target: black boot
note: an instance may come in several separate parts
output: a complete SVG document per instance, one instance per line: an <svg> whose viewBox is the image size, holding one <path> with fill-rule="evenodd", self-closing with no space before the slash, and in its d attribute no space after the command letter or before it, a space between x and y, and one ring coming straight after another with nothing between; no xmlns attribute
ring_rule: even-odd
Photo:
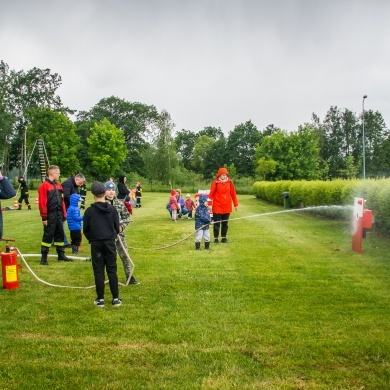
<svg viewBox="0 0 390 390"><path fill-rule="evenodd" d="M78 250L78 246L76 245L72 245L72 254L78 254L79 253Z"/></svg>
<svg viewBox="0 0 390 390"><path fill-rule="evenodd" d="M67 257L66 257L64 248L62 247L57 247L58 261L64 261L69 262L73 261L73 260Z"/></svg>
<svg viewBox="0 0 390 390"><path fill-rule="evenodd" d="M200 242L196 242L195 245L196 250L201 250L200 246Z"/></svg>
<svg viewBox="0 0 390 390"><path fill-rule="evenodd" d="M210 250L210 242L205 242L205 250Z"/></svg>
<svg viewBox="0 0 390 390"><path fill-rule="evenodd" d="M28 204L28 210L31 210L31 206L32 205Z"/></svg>
<svg viewBox="0 0 390 390"><path fill-rule="evenodd" d="M18 210L22 210L22 204L19 203Z"/></svg>
<svg viewBox="0 0 390 390"><path fill-rule="evenodd" d="M48 248L43 246L41 248L41 259L40 264L43 265L48 265L47 256L48 258Z"/></svg>
<svg viewBox="0 0 390 390"><path fill-rule="evenodd" d="M129 283L131 285L137 285L141 283L137 281L134 276L131 276Z"/></svg>

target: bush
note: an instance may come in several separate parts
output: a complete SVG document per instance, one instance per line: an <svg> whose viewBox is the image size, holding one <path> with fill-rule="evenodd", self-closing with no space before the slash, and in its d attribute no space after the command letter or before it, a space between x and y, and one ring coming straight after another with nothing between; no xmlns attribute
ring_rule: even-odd
<svg viewBox="0 0 390 390"><path fill-rule="evenodd" d="M354 197L365 198L365 208L373 210L376 226L381 231L385 233L390 233L390 179L368 180L345 180L340 179L332 181L303 181L255 182L253 186L253 192L256 197L274 204L283 205L282 193L288 190L292 207L316 207L322 213L328 210L328 215L332 216L331 208L319 208L322 206L332 206L334 217L345 218L347 212L342 212L335 206L352 206L354 203Z"/></svg>

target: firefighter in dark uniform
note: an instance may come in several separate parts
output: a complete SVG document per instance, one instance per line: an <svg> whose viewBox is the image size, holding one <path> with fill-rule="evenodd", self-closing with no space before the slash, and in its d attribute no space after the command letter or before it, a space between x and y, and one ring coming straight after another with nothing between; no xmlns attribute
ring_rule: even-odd
<svg viewBox="0 0 390 390"><path fill-rule="evenodd" d="M39 208L44 230L41 246L41 265L48 265L47 257L53 241L57 251L59 261L73 261L65 256L64 239L64 230L63 223L66 219L66 210L63 195L63 189L61 185L58 181L60 174L60 170L58 166L52 165L48 167L48 176L38 189L39 204Z"/></svg>
<svg viewBox="0 0 390 390"><path fill-rule="evenodd" d="M18 204L19 204L18 210L20 210L22 209L22 205L23 199L28 208L28 210L31 210L31 206L29 202L29 191L27 183L24 178L25 177L19 177L18 181L20 184L21 190L21 194L18 200Z"/></svg>

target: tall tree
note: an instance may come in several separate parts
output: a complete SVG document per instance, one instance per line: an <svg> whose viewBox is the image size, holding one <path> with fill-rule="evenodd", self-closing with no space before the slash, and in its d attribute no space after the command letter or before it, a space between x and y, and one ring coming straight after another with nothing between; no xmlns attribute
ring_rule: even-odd
<svg viewBox="0 0 390 390"><path fill-rule="evenodd" d="M37 139L43 139L50 163L60 166L63 177L74 174L81 169L77 155L77 151L80 146L80 142L75 130L75 125L66 115L48 108L39 108L41 109L30 110L27 118L28 122L27 133L27 150L31 153Z"/></svg>
<svg viewBox="0 0 390 390"><path fill-rule="evenodd" d="M229 134L227 142L227 153L229 157L228 165L232 163L237 167L237 175L255 177L255 170L253 162L256 149L261 139L261 135L254 124L250 120L245 123L236 126L234 130Z"/></svg>
<svg viewBox="0 0 390 390"><path fill-rule="evenodd" d="M328 163L329 169L329 177L334 178L338 177L338 173L339 169L342 165L345 155L342 153L345 149L345 138L343 132L341 120L341 114L339 109L335 106L331 106L327 113L323 122L323 127L326 141L324 144L324 149L323 153L325 161Z"/></svg>
<svg viewBox="0 0 390 390"><path fill-rule="evenodd" d="M384 146L386 145L386 141L389 137L390 133L386 126L382 116L378 111L377 112L370 110L365 112L364 116L365 126L365 140L366 176L376 178L385 176L389 174L387 162L388 152ZM359 145L362 145L362 132Z"/></svg>
<svg viewBox="0 0 390 390"><path fill-rule="evenodd" d="M199 136L207 136L217 141L225 137L224 136L224 135L221 129L222 128L218 128L209 126L207 128L206 126L203 130L199 131Z"/></svg>
<svg viewBox="0 0 390 390"><path fill-rule="evenodd" d="M112 96L111 97L102 99L89 111L81 111L77 116L77 127L79 128L83 122L99 122L106 118L124 133L124 137L128 152L125 160L121 166L121 171L128 172L134 171L141 175L145 175L145 169L142 156L144 151L148 148L149 142L153 139L157 124L158 117L158 113L155 107L136 102L132 103L116 97Z"/></svg>
<svg viewBox="0 0 390 390"><path fill-rule="evenodd" d="M256 151L255 158L257 171L266 175L266 178L272 180L309 180L318 179L321 174L319 167L319 151L315 129L311 125L302 126L295 132L288 133L281 130L269 136L265 136Z"/></svg>
<svg viewBox="0 0 390 390"><path fill-rule="evenodd" d="M107 179L113 172L115 172L126 157L127 151L124 141L124 137L123 132L119 130L116 126L110 123L107 119L103 119L100 123L95 123L87 140L89 148L88 152L92 167L94 169L95 177L103 181Z"/></svg>
<svg viewBox="0 0 390 390"><path fill-rule="evenodd" d="M215 174L220 167L224 167L226 165L226 161L228 161L228 157L226 148L227 142L226 138L222 136L222 138L212 144L211 148L204 162L204 172L203 172L205 179L210 179L214 178Z"/></svg>
<svg viewBox="0 0 390 390"><path fill-rule="evenodd" d="M183 165L187 170L192 170L192 165L193 155L195 143L199 135L191 131L183 129L177 133L174 139L175 144L177 150L181 157Z"/></svg>
<svg viewBox="0 0 390 390"><path fill-rule="evenodd" d="M178 163L178 160L174 140L172 135L174 127L174 124L168 112L163 110L158 117L157 124L157 128L158 132L156 137L153 141L153 147L148 149L144 155L144 159L147 170L147 177L152 180L158 180L167 183L172 183L175 178L174 171Z"/></svg>
<svg viewBox="0 0 390 390"><path fill-rule="evenodd" d="M10 157L10 167L15 166L21 161L23 168L25 168L27 155L26 142L27 136L26 132L28 123L28 115L29 111L39 108L49 108L66 112L73 112L63 106L57 91L62 82L60 75L56 73L51 73L51 69L40 69L35 67L27 72L23 71L14 71L9 69L8 65L1 61L0 66L0 82L2 90L3 102L7 111L15 117L11 149L13 153Z"/></svg>
<svg viewBox="0 0 390 390"><path fill-rule="evenodd" d="M202 135L196 140L194 150L194 155L192 163L194 170L198 173L205 175L207 165L206 162L213 144L215 143L215 140L208 136Z"/></svg>

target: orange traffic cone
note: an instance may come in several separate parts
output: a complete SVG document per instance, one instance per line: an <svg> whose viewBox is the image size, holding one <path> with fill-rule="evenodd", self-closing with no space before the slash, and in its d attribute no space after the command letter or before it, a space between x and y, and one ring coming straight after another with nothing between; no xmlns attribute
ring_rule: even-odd
<svg viewBox="0 0 390 390"><path fill-rule="evenodd" d="M14 201L14 206L13 204L14 209L18 209L19 208L19 204L17 200Z"/></svg>
<svg viewBox="0 0 390 390"><path fill-rule="evenodd" d="M39 203L39 199L38 196L35 200L35 204L38 204Z"/></svg>

